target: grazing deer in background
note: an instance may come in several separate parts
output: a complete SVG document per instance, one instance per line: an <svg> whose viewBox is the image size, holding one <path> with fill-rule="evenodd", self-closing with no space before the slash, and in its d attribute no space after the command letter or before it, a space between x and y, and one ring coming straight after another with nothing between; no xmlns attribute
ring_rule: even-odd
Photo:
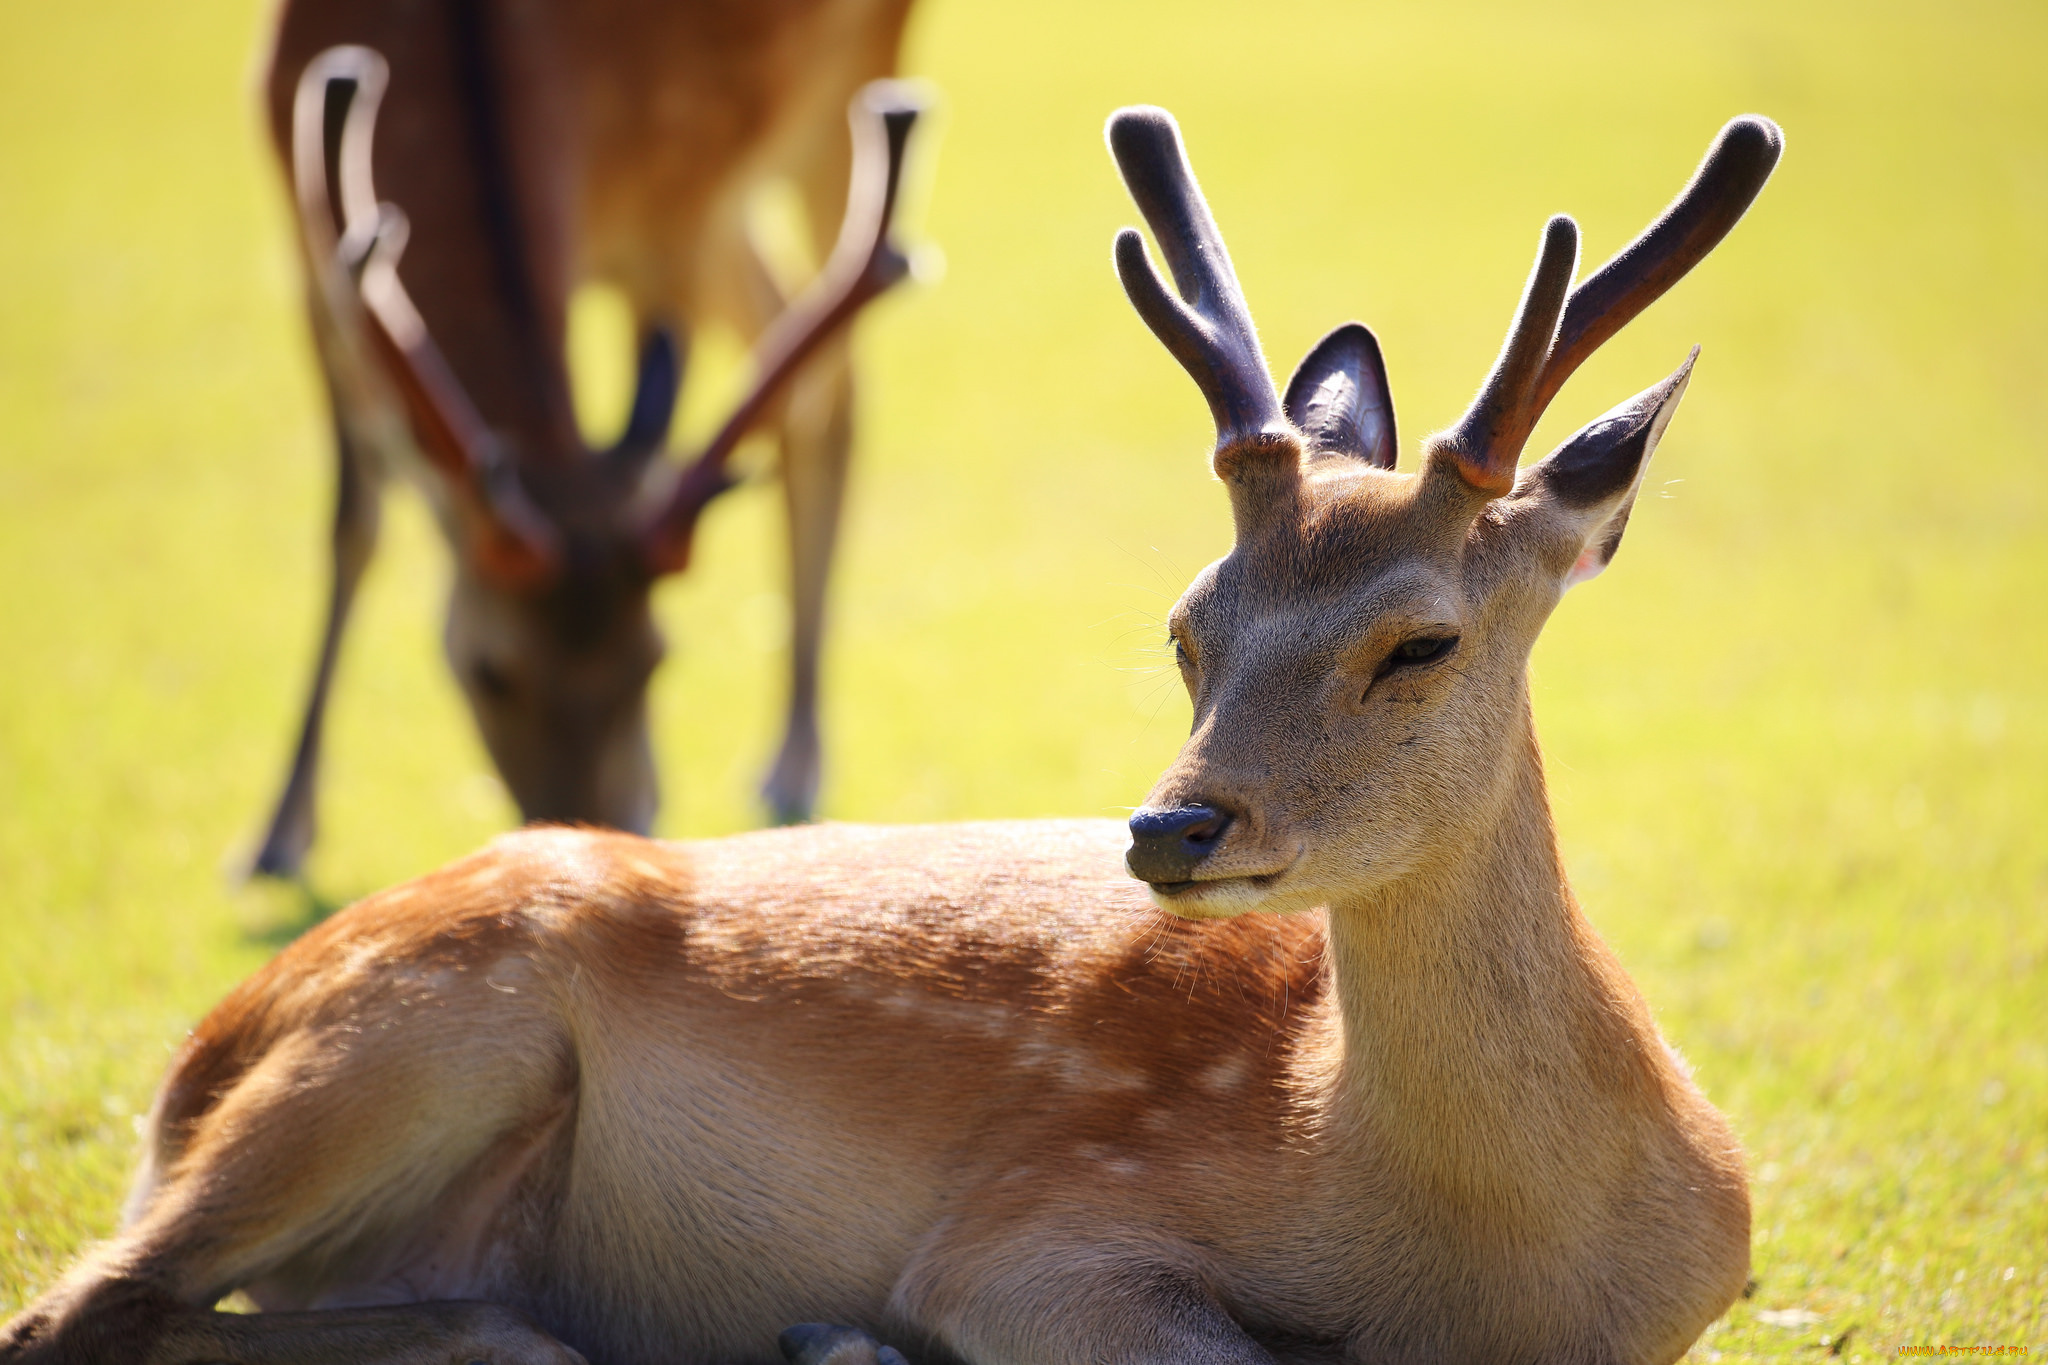
<svg viewBox="0 0 2048 1365"><path fill-rule="evenodd" d="M658 804L644 693L664 649L648 608L652 583L687 564L696 516L731 481L724 468L737 442L765 418L776 423L791 552L793 672L785 739L763 790L778 822L809 818L820 779L816 700L825 585L838 525L851 432L852 379L841 329L854 310L905 272L885 235L909 106L893 87L874 96L903 110L850 167L844 117L853 92L892 70L909 0L588 0L498 4L485 0L287 0L279 18L266 80L271 132L295 186L313 327L334 410L339 467L330 609L292 770L254 864L257 872L295 877L311 842L323 713L348 612L376 539L380 484L395 469L418 477L455 552L445 649L489 751L524 817L649 830ZM587 279L622 290L639 329L638 380L626 429L609 449L591 451L578 432L564 352L569 293ZM757 384L695 464L677 478L661 461L692 329L722 319L756 345ZM745 229L750 194L774 175L792 177L818 232L847 208L847 225L825 275L795 304L785 300ZM372 189L370 134L382 110Z"/></svg>
<svg viewBox="0 0 2048 1365"><path fill-rule="evenodd" d="M563 1365L765 1361L781 1345L801 1365L918 1358L975 1362L1654 1362L1675 1360L1745 1284L1749 1209L1741 1152L1572 898L1560 864L1530 712L1525 661L1561 591L1607 563L1692 364L1614 409L1517 477L1518 452L1545 405L1585 356L1698 262L1748 208L1779 156L1777 128L1754 116L1728 124L1688 188L1651 229L1574 290L1576 227L1553 218L1501 356L1466 416L1401 472L1378 344L1356 323L1330 333L1277 395L1225 250L1163 110L1133 108L1110 120L1109 144L1179 286L1170 293L1128 230L1115 260L1138 311L1197 380L1212 409L1237 542L1175 606L1170 627L1195 708L1192 738L1126 828L1093 821L784 829L691 844L564 828L528 831L329 919L229 996L195 1031L158 1095L125 1230L0 1332L0 1361ZM270 1312L240 1317L211 1307L238 1286Z"/></svg>

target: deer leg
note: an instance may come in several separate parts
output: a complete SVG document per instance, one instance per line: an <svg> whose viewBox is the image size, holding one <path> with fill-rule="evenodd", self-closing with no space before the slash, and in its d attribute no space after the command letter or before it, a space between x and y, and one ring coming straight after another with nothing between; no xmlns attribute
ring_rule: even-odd
<svg viewBox="0 0 2048 1365"><path fill-rule="evenodd" d="M1120 1256L1073 1227L1069 1209L1056 1227L974 1224L959 1226L921 1252L896 1287L891 1314L919 1324L962 1360L1115 1360L1120 1365L1275 1365L1274 1359L1230 1315L1171 1246L1161 1245L1155 1261L1130 1251ZM1099 1225L1118 1227L1120 1214L1105 1209Z"/></svg>
<svg viewBox="0 0 2048 1365"><path fill-rule="evenodd" d="M763 793L776 824L800 823L813 817L821 776L821 745L817 716L819 678L828 579L838 533L852 440L852 374L843 341L822 352L796 381L787 404L781 435L781 468L789 547L791 620L790 685L783 743L763 785Z"/></svg>
<svg viewBox="0 0 2048 1365"><path fill-rule="evenodd" d="M821 350L790 387L781 425L782 480L789 539L791 606L791 677L783 743L762 787L775 823L799 823L813 818L822 766L817 704L828 578L838 535L853 435L853 379L848 338L843 335ZM791 168L805 207L816 256L822 262L832 249L834 228L842 216L851 179L851 149L840 126L822 126ZM869 54L867 76L886 74L893 48ZM754 279L767 281L770 272L756 265ZM843 107L851 88L832 107Z"/></svg>
<svg viewBox="0 0 2048 1365"><path fill-rule="evenodd" d="M525 1317L507 1277L542 1254L567 1167L576 1097L574 1070L559 1023L534 992L507 994L490 980L517 970L485 958L412 995L349 995L345 1025L337 1001L290 997L311 1016L274 1035L282 1004L217 1009L175 1064L159 1095L128 1227L0 1329L0 1365L279 1365L582 1365L581 1357ZM241 1287L273 1312L249 1316L213 1311L221 1296Z"/></svg>
<svg viewBox="0 0 2048 1365"><path fill-rule="evenodd" d="M143 1279L111 1276L77 1298L61 1316L32 1310L0 1330L0 1361L8 1365L472 1365L587 1365L585 1358L546 1333L518 1311L492 1303L452 1301L381 1308L245 1315L219 1312L186 1303Z"/></svg>
<svg viewBox="0 0 2048 1365"><path fill-rule="evenodd" d="M908 1365L902 1354L857 1328L822 1324L800 1324L786 1329L779 1334L778 1345L789 1365Z"/></svg>
<svg viewBox="0 0 2048 1365"><path fill-rule="evenodd" d="M325 709L345 627L360 580L375 549L380 517L381 471L372 455L348 433L347 424L337 416L334 427L338 475L331 536L331 582L325 627L289 775L251 869L255 875L297 880L316 831L316 784Z"/></svg>

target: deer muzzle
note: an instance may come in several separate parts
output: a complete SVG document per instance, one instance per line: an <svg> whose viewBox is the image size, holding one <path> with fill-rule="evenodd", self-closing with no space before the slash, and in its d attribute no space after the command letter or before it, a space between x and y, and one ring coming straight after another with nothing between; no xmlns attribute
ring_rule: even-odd
<svg viewBox="0 0 2048 1365"><path fill-rule="evenodd" d="M1128 870L1137 878L1160 888L1195 881L1198 867L1218 845L1234 816L1209 804L1194 804L1170 808L1140 808L1129 821L1133 841L1125 857Z"/></svg>

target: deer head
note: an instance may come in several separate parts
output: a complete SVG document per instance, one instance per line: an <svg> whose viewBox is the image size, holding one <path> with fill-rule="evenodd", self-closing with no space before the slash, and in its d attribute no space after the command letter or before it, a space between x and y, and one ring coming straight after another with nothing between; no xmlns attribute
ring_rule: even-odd
<svg viewBox="0 0 2048 1365"><path fill-rule="evenodd" d="M456 555L444 647L484 740L526 819L587 820L645 833L656 811L657 789L646 715L646 686L665 649L649 608L653 583L687 565L696 519L734 481L727 464L742 438L769 411L792 373L866 304L907 274L908 261L889 239L903 155L920 108L907 86L879 81L865 89L851 108L855 153L847 213L835 250L818 278L757 344L754 384L705 448L680 468L661 457L682 379L680 348L671 332L655 327L643 341L630 417L620 438L606 450L515 449L490 428L444 359L397 275L408 227L401 208L377 202L370 146L388 67L366 47L340 47L323 53L302 74L294 106L293 158L302 240L314 285L316 320L328 329L347 411L375 424L378 447L414 451ZM546 379L567 394L558 354Z"/></svg>
<svg viewBox="0 0 2048 1365"><path fill-rule="evenodd" d="M1531 753L1525 666L1537 634L1567 587L1599 572L1615 554L1649 459L1684 392L1698 348L1674 373L1597 419L1517 476L1521 448L1555 393L1587 356L1677 281L1724 237L1761 190L1783 147L1778 128L1760 116L1735 119L1721 131L1692 180L1654 225L1574 289L1579 231L1567 216L1550 220L1501 355L1462 420L1423 443L1419 468L1397 470L1394 415L1378 341L1357 322L1331 331L1276 393L1222 240L1192 176L1172 117L1158 108L1126 108L1109 119L1108 145L1179 286L1177 296L1155 274L1138 232L1125 228L1114 244L1117 269L1137 311L1197 382L1216 420L1213 468L1230 495L1236 543L1197 577L1170 614L1171 643L1194 706L1192 736L1131 821L1130 869L1166 908L1196 917L1297 909L1359 898L1467 855L1476 839L1501 837L1521 758Z"/></svg>

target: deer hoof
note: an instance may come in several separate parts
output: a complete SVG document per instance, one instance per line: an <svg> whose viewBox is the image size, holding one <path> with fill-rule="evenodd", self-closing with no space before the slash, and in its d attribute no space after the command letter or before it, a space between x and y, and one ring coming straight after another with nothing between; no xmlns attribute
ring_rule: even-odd
<svg viewBox="0 0 2048 1365"><path fill-rule="evenodd" d="M815 716L799 709L792 712L782 743L760 789L775 825L806 824L813 819L821 783L822 749Z"/></svg>
<svg viewBox="0 0 2048 1365"><path fill-rule="evenodd" d="M908 1365L904 1357L894 1348L880 1344L871 1336L856 1328L823 1324L801 1324L785 1329L778 1338L779 1346L790 1365Z"/></svg>
<svg viewBox="0 0 2048 1365"><path fill-rule="evenodd" d="M820 779L820 766L816 752L793 754L786 749L772 769L762 788L762 795L768 807L771 820L777 827L808 823L814 818Z"/></svg>

